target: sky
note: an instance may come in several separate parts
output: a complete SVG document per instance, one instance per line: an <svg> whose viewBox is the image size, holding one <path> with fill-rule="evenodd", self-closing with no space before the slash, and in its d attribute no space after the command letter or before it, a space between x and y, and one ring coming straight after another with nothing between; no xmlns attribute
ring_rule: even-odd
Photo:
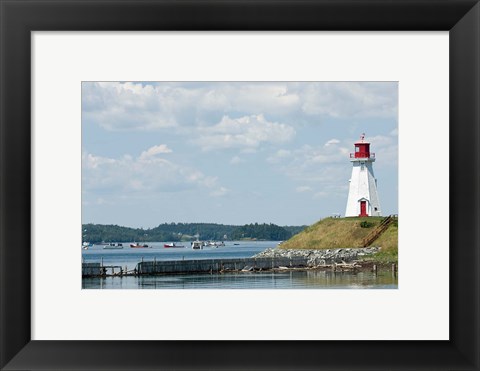
<svg viewBox="0 0 480 371"><path fill-rule="evenodd" d="M373 165L383 216L398 212L398 82L82 82L82 222L151 228L163 223L198 222L242 225L256 222L283 225L309 225L337 213L344 216L348 195L348 182L353 168L348 155L354 151L354 144L363 132L377 158Z"/></svg>

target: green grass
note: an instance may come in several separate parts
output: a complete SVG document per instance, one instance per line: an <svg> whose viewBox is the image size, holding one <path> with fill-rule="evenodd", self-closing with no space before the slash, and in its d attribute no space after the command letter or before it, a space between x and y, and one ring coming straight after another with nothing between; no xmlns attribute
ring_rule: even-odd
<svg viewBox="0 0 480 371"><path fill-rule="evenodd" d="M364 238L380 224L384 217L371 217L365 218L353 217L351 218L326 218L308 227L303 231L281 244L279 248L286 249L322 249L345 248L355 248L362 247L362 242ZM370 245L381 247L381 251L372 258L381 263L392 263L398 261L398 219L388 227L388 229L377 239ZM369 227L365 228L361 227L362 221L364 226L367 225L363 222L368 222Z"/></svg>
<svg viewBox="0 0 480 371"><path fill-rule="evenodd" d="M308 227L303 231L281 244L281 248L290 249L320 249L341 248L362 247L362 241L372 230L378 226L384 217L371 217L365 218L353 217L351 218L326 218ZM367 228L362 228L360 223L368 221L371 227Z"/></svg>

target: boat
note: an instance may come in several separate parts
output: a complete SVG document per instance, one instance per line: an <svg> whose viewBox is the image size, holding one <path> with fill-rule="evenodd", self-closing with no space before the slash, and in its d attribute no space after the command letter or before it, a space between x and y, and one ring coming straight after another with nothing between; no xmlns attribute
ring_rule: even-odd
<svg viewBox="0 0 480 371"><path fill-rule="evenodd" d="M129 245L131 246L129 247L134 248L147 248L150 247L146 244L141 245L143 244L133 243Z"/></svg>
<svg viewBox="0 0 480 371"><path fill-rule="evenodd" d="M217 248L220 246L225 246L225 244L222 240L222 242L218 242L212 241L208 243L208 246L211 246Z"/></svg>
<svg viewBox="0 0 480 371"><path fill-rule="evenodd" d="M201 241L197 240L192 242L191 243L192 249L196 250L203 249L203 243Z"/></svg>
<svg viewBox="0 0 480 371"><path fill-rule="evenodd" d="M82 249L88 250L91 247L93 247L93 243L85 242L83 242L82 245Z"/></svg>
<svg viewBox="0 0 480 371"><path fill-rule="evenodd" d="M164 244L164 248L183 248L186 246L182 245L177 245L174 243L170 243L168 244Z"/></svg>
<svg viewBox="0 0 480 371"><path fill-rule="evenodd" d="M110 243L106 245L104 245L103 249L123 249L123 244L121 243Z"/></svg>

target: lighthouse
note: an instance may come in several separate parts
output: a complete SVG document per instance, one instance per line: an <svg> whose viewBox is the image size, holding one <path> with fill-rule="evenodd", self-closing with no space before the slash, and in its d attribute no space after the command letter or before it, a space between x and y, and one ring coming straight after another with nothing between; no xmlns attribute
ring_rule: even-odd
<svg viewBox="0 0 480 371"><path fill-rule="evenodd" d="M351 178L349 181L349 191L345 216L348 217L358 217L381 216L381 211L377 189L377 181L374 175L373 168L373 162L375 162L375 154L370 152L370 143L365 141L365 134L361 134L360 141L354 143L355 149L355 153L350 153L350 161L353 165Z"/></svg>

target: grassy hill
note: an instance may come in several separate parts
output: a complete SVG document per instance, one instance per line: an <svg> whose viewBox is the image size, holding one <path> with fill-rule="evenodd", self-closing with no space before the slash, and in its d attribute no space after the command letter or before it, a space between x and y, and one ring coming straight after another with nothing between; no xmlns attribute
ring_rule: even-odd
<svg viewBox="0 0 480 371"><path fill-rule="evenodd" d="M362 247L362 242L365 237L380 224L384 217L369 217L365 218L353 217L347 218L326 218L308 227L279 246L282 249L318 249L349 248ZM398 218L387 228L380 237L371 244L373 246L379 246L383 249L374 259L386 262L394 262L398 260Z"/></svg>

